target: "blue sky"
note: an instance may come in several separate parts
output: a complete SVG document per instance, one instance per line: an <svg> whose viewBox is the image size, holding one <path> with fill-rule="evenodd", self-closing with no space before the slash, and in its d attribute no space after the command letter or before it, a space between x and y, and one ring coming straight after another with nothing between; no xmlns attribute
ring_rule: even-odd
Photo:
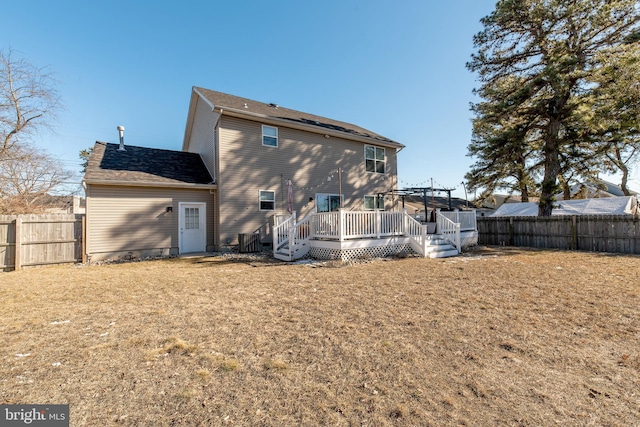
<svg viewBox="0 0 640 427"><path fill-rule="evenodd" d="M126 144L180 150L182 142L191 87L199 86L357 124L407 145L399 155L399 186L429 186L432 178L436 187L456 188L455 195L465 197L461 182L472 161L466 154L471 135L469 103L473 100L472 90L476 85L475 76L464 68L473 50L472 36L481 29L480 19L492 11L496 0L459 0L448 2L425 0L382 1L328 0L321 2L258 0L162 2L121 1L98 2L39 1L5 3L2 7L3 23L0 27L0 50L9 48L35 65L48 67L56 75L65 108L54 123L55 133L41 133L36 142L72 169L78 169L78 151L99 141L118 142L117 125L124 125Z"/></svg>

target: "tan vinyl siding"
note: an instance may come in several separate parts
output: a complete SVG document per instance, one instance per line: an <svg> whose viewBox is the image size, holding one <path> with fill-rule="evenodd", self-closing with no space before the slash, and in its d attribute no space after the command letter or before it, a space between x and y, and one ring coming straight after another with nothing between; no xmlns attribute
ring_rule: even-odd
<svg viewBox="0 0 640 427"><path fill-rule="evenodd" d="M218 115L213 113L210 106L199 97L197 97L197 103L195 111L195 116L188 146L188 151L200 154L209 172L215 181L216 179L215 144L215 126Z"/></svg>
<svg viewBox="0 0 640 427"><path fill-rule="evenodd" d="M92 185L88 185L87 192L87 253L92 256L92 260L104 258L111 254L131 251L138 252L162 251L163 254L177 253L179 245L178 234L179 202L206 202L207 228L207 247L213 249L215 232L213 217L214 213L213 196L208 190ZM172 207L172 212L166 212L166 207Z"/></svg>
<svg viewBox="0 0 640 427"><path fill-rule="evenodd" d="M294 209L302 217L315 209L315 198L317 193L338 194L339 184L337 170L342 167L342 192L346 209L360 210L364 208L364 196L397 188L397 170L396 153L393 148L385 148L386 160L386 174L366 173L364 158L364 144L335 137L326 138L322 135L278 126L278 147L263 146L261 139L262 132L261 123L227 116L223 116L220 125L220 171L218 183L220 198L220 238L223 245L228 237L236 243L238 233L250 233L269 220L276 213L286 213L287 206L286 179L292 179L294 191ZM260 211L258 201L259 190L272 190L276 192L276 211ZM387 202L386 209L393 209L393 203Z"/></svg>

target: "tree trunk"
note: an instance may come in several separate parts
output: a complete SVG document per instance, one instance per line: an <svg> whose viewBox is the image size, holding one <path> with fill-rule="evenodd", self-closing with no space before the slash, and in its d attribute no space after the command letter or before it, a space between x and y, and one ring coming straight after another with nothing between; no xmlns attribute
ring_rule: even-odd
<svg viewBox="0 0 640 427"><path fill-rule="evenodd" d="M616 165L622 173L621 183L620 186L622 191L625 196L629 196L631 195L627 186L628 179L629 173L629 169L626 164L622 157L622 153L619 146L616 143L615 149Z"/></svg>
<svg viewBox="0 0 640 427"><path fill-rule="evenodd" d="M566 181L562 183L563 193L563 199L566 200L570 200L571 198L571 188L567 182Z"/></svg>
<svg viewBox="0 0 640 427"><path fill-rule="evenodd" d="M526 176L525 169L524 164L525 166L526 161L522 156L520 159L521 165L517 172L518 186L520 191L521 197L521 202L529 202L529 193Z"/></svg>
<svg viewBox="0 0 640 427"><path fill-rule="evenodd" d="M538 212L538 216L551 216L555 199L555 195L558 191L557 178L560 173L560 158L558 137L561 123L556 119L552 119L549 123L545 140L544 149L545 158L544 161L544 175L541 187L541 193Z"/></svg>
<svg viewBox="0 0 640 427"><path fill-rule="evenodd" d="M625 196L629 196L631 195L629 190L627 186L629 171L627 166L625 165L624 165L620 168L622 172L621 185L620 183L621 189L622 191Z"/></svg>

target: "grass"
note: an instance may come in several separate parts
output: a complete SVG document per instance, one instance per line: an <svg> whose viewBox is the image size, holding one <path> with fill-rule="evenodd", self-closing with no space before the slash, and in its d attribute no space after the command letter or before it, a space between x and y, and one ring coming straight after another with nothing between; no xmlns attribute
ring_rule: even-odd
<svg viewBox="0 0 640 427"><path fill-rule="evenodd" d="M500 248L480 248L460 257L443 260L408 258L343 266L339 264L293 265L256 259L194 258L86 267L55 267L0 274L0 403L70 403L71 425L185 425L241 425L245 426L322 425L418 426L471 425L537 426L542 425L640 425L640 257Z"/></svg>

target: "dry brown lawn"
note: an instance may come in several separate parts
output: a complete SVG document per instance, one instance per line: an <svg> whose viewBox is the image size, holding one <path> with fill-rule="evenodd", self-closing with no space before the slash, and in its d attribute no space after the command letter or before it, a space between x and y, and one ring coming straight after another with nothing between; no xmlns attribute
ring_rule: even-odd
<svg viewBox="0 0 640 427"><path fill-rule="evenodd" d="M0 274L0 403L69 403L72 426L138 425L337 426L443 426L640 425L640 257L484 247L460 257L441 260L411 258L355 264L287 265L279 262L218 257L179 259L87 267L63 266Z"/></svg>

